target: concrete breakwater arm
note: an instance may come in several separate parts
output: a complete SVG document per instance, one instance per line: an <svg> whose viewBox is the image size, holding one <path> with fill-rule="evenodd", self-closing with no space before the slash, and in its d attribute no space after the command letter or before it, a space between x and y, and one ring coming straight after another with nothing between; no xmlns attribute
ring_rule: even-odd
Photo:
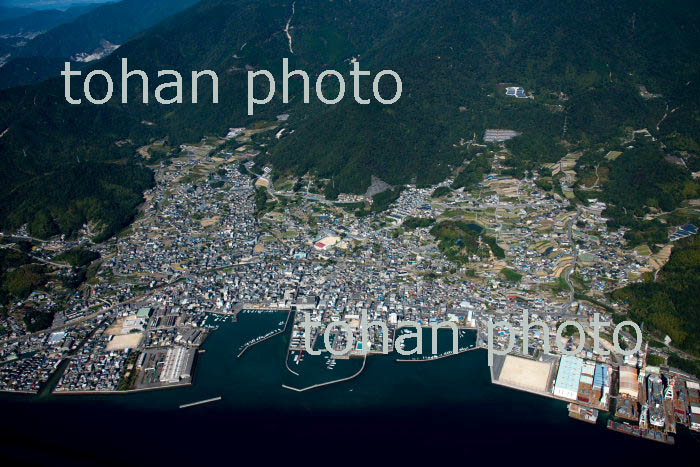
<svg viewBox="0 0 700 467"><path fill-rule="evenodd" d="M421 359L396 359L395 362L430 362L462 354L468 352L476 350L484 349L486 347L480 346L477 346L466 349L460 350L456 353L447 353L440 355L432 357Z"/></svg>
<svg viewBox="0 0 700 467"><path fill-rule="evenodd" d="M181 409L196 406L205 404L221 400L223 398L220 396L218 397L212 398L204 400L191 403L183 404L178 407Z"/></svg>
<svg viewBox="0 0 700 467"><path fill-rule="evenodd" d="M247 345L241 350L237 356L239 359L248 349L269 339L285 332L287 328L291 315L292 317L292 312L290 311L286 320L285 325L282 329L258 341L253 342Z"/></svg>
<svg viewBox="0 0 700 467"><path fill-rule="evenodd" d="M283 388L298 392L303 392L309 390L314 389L333 384L347 381L351 380L355 378L361 374L365 367L367 359L367 354L363 358L363 362L361 368L357 372L350 376L336 380L315 384L311 386L304 388L297 388L283 384L282 386Z"/></svg>

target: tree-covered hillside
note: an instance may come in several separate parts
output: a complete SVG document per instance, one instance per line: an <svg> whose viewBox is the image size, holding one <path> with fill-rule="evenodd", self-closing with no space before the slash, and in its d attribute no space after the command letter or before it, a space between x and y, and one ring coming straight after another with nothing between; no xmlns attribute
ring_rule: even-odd
<svg viewBox="0 0 700 467"><path fill-rule="evenodd" d="M435 182L445 177L468 156L463 140L480 139L485 128L510 128L523 134L511 142L514 172L529 170L538 164L555 160L568 151L626 136L631 129L646 128L667 143L669 150L696 150L700 145L698 118L699 14L690 0L668 2L540 0L335 0L203 0L192 8L170 18L93 65L118 77L121 57L128 57L130 67L148 71L154 89L158 69L176 69L187 78L192 70L214 69L220 78L220 104L136 104L142 93L134 79L128 105L119 104L119 80L115 80L114 100L104 106L70 106L64 101L62 79L0 93L0 194L3 228L34 220L30 211L23 208L19 189L38 197L31 202L41 203L44 195L32 185L45 182L43 177L80 163L122 160L131 157L136 147L152 138L168 136L172 144L198 140L205 134L224 134L228 128L290 112L287 136L260 158L273 164L277 172L314 173L333 180L333 187L343 192L364 192L373 174L392 184ZM281 85L271 104L257 107L254 118L246 114L246 70L269 69L280 83L282 57L290 57L290 67L305 69L313 80L322 69L338 69L347 75L346 100L334 106L321 105L312 94L311 104L301 103L300 81L294 80L290 105L281 103ZM385 68L397 71L403 80L403 96L395 105L358 105L352 99L349 59L354 57L373 74ZM516 99L503 95L505 85L522 85L535 99ZM50 216L60 226L61 207L55 207ZM292 53L284 28L289 21L293 48ZM371 81L365 78L361 94L368 96ZM74 80L74 93L82 92L80 80ZM208 91L200 94L200 102L210 102ZM389 80L381 93L392 94ZM641 94L640 85L658 97ZM189 101L189 83L185 82L185 101ZM74 202L85 195L76 189Z"/></svg>
<svg viewBox="0 0 700 467"><path fill-rule="evenodd" d="M122 0L104 5L89 4L73 7L63 12L52 10L39 11L31 15L15 20L0 22L0 35L8 35L31 32L21 46L8 49L8 63L0 69L0 89L39 82L50 77L57 76L62 69L64 62L76 58L79 54L89 55L107 43L120 45L167 17L195 4L198 0ZM36 17L36 21L29 21Z"/></svg>
<svg viewBox="0 0 700 467"><path fill-rule="evenodd" d="M460 163L465 154L455 143L481 135L485 128L510 128L524 133L510 144L517 158L551 163L567 152L560 142L575 146L603 142L622 135L631 129L648 128L654 132L666 109L680 108L665 119L657 132L672 144L687 147L698 142L698 52L695 46L700 36L697 24L687 16L688 2L654 3L623 2L475 1L443 0L414 11L361 57L369 69L391 68L399 72L404 82L404 97L390 108L377 105L361 106L348 99L335 107L323 109L299 124L296 132L273 149L271 159L277 166L303 172L312 167L326 177L337 176L336 185L342 190L362 192L373 173L392 183L405 183L416 177L418 182L430 183L445 177L448 164ZM535 100L504 97L504 84L520 85L533 94ZM640 94L639 84L664 97L646 100Z"/></svg>
<svg viewBox="0 0 700 467"><path fill-rule="evenodd" d="M674 346L693 354L700 356L700 343L697 338L700 333L700 238L695 236L683 240L675 247L669 261L662 269L658 279L630 285L613 293L613 299L629 303L631 316L637 322L644 322L646 327L662 337L667 335L672 338Z"/></svg>

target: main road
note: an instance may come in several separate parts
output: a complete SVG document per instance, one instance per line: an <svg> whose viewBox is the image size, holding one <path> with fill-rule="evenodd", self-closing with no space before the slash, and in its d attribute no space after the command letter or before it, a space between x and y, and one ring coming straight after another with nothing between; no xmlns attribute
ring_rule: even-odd
<svg viewBox="0 0 700 467"><path fill-rule="evenodd" d="M575 290L572 282L571 281L571 275L575 270L577 264L578 250L573 239L573 227L580 214L580 209L577 205L577 213L571 220L568 227L568 238L573 254L573 262L571 267L566 274L565 279L570 289L569 301L563 305L562 312L566 313L574 301L575 299Z"/></svg>

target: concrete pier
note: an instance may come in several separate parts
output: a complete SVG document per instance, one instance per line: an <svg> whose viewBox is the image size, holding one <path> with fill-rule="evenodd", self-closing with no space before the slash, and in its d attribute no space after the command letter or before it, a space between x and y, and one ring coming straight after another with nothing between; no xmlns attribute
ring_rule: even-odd
<svg viewBox="0 0 700 467"><path fill-rule="evenodd" d="M221 400L223 398L220 396L218 397L212 398L204 400L191 403L183 404L178 407L181 409L196 406L205 404Z"/></svg>

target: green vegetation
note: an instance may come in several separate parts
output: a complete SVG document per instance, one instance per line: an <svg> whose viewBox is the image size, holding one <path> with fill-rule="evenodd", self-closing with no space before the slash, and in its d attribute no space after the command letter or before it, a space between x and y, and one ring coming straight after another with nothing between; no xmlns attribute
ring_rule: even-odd
<svg viewBox="0 0 700 467"><path fill-rule="evenodd" d="M340 191L336 188L334 183L330 183L325 186L324 191L324 195L326 199L331 200L337 200L339 195L340 195Z"/></svg>
<svg viewBox="0 0 700 467"><path fill-rule="evenodd" d="M396 187L382 192L375 195L372 198L373 201L371 209L372 212L380 212L385 210L395 201L399 198L400 194L404 187Z"/></svg>
<svg viewBox="0 0 700 467"><path fill-rule="evenodd" d="M353 212L364 207L364 202L358 202L354 203L337 203L334 205L342 209L347 212Z"/></svg>
<svg viewBox="0 0 700 467"><path fill-rule="evenodd" d="M700 363L697 362L699 361L686 359L681 357L676 354L671 354L667 361L667 365L674 368L684 371L690 374L695 376L700 377Z"/></svg>
<svg viewBox="0 0 700 467"><path fill-rule="evenodd" d="M240 163L237 167L238 172L242 174L243 175L248 175L252 177L254 177L253 176L249 170L248 170L244 164ZM296 184L295 186L295 191L298 191L298 189L296 189Z"/></svg>
<svg viewBox="0 0 700 467"><path fill-rule="evenodd" d="M140 351L134 351L128 356L126 361L123 367L124 369L118 384L118 390L121 391L129 390L134 388L138 374L136 367L136 363L141 353Z"/></svg>
<svg viewBox="0 0 700 467"><path fill-rule="evenodd" d="M505 259L505 252L497 243L495 238L486 236L482 236L482 241L487 244L490 248L494 256L498 259Z"/></svg>
<svg viewBox="0 0 700 467"><path fill-rule="evenodd" d="M64 262L69 264L75 268L79 268L89 264L100 257L98 253L83 247L75 247L54 257L53 262Z"/></svg>
<svg viewBox="0 0 700 467"><path fill-rule="evenodd" d="M261 216L268 212L272 211L275 207L277 203L273 201L270 201L271 199L266 188L262 187L257 187L255 191L254 196L256 211L257 216Z"/></svg>
<svg viewBox="0 0 700 467"><path fill-rule="evenodd" d="M508 268L503 268L500 273L505 279L505 280L513 282L519 282L522 278L522 274L520 274L513 270Z"/></svg>
<svg viewBox="0 0 700 467"><path fill-rule="evenodd" d="M656 282L648 282L633 284L612 293L612 299L629 304L631 318L637 322L644 322L645 328L661 336L668 335L673 341L673 345L684 351L700 356L700 342L697 338L700 334L700 238L693 236L677 242L668 262L662 269Z"/></svg>
<svg viewBox="0 0 700 467"><path fill-rule="evenodd" d="M515 157L509 157L506 162L510 169L507 174L521 179L526 173L538 169L544 163L550 163L555 162L565 156L567 151L559 142L557 137L550 134L530 131L507 142L506 145Z"/></svg>
<svg viewBox="0 0 700 467"><path fill-rule="evenodd" d="M660 366L665 364L666 360L662 357L657 355L651 354L650 353L647 357L647 364L653 366Z"/></svg>
<svg viewBox="0 0 700 467"><path fill-rule="evenodd" d="M291 114L285 138L253 135L261 150L260 163L272 163L276 172L298 176L309 173L334 180L327 195L333 199L334 191L364 193L374 174L393 185L412 183L423 186L443 180L462 166L454 187L475 185L489 170L487 156L474 154L476 147L457 143L476 134L477 142L486 128L510 128L523 134L506 144L512 154L506 161L511 175L519 176L561 156L567 148L603 143L628 134L629 128L655 128L667 106L676 110L663 121L656 135L672 150L697 151L700 146L698 61L698 9L688 0L669 3L624 1L591 7L569 0L530 2L441 0L437 1L372 0L324 2L314 0L297 4L297 14L305 20L289 66L314 74L329 67L347 73L346 57L361 55L363 70L393 69L402 77L404 94L395 105L360 105L347 97L338 105L302 104L300 81L292 80L290 105L278 98L247 116L245 66L269 70L279 79L282 56L289 56L286 38L279 33L288 19L288 9L271 0L204 0L187 14L174 16L121 46L119 50L83 71L98 67L118 77L121 57L128 57L130 68L143 70L153 78L161 69L177 69L186 77L192 70L213 69L220 78L220 104L211 104L211 88L200 85L200 104L171 106L137 104L142 91L135 83L129 90L129 105L120 105L120 80L115 79L114 100L102 106L72 106L63 100L63 79L52 79L36 86L0 91L0 227L8 230L28 222L36 234L72 233L87 220L101 225L101 238L109 236L129 221L141 192L149 185L147 170L134 165L133 149L166 136L170 148L209 135L223 135L233 122L253 128L265 126L283 111ZM504 96L503 79L525 87L536 99L515 99ZM662 94L664 99L642 99L637 86L642 83L652 92ZM73 43L55 39L41 50L56 50ZM392 82L382 79L381 95L392 96ZM371 94L371 80L364 79L359 94ZM93 93L102 95L103 83L93 82ZM82 80L75 80L74 96L82 92ZM635 29L630 29L629 11L634 11ZM666 197L644 196L663 205ZM45 33L32 41L52 41ZM163 14L153 11L138 21ZM56 51L51 57L65 56L66 51Z"/></svg>
<svg viewBox="0 0 700 467"><path fill-rule="evenodd" d="M562 275L557 278L557 281L549 285L553 293L557 294L565 292L570 292L571 290L566 280L565 275Z"/></svg>
<svg viewBox="0 0 700 467"><path fill-rule="evenodd" d="M561 334L563 338L574 337L579 336L579 332L576 326L572 325L567 325L564 329Z"/></svg>
<svg viewBox="0 0 700 467"><path fill-rule="evenodd" d="M389 208L391 204L399 198L400 194L404 187L399 186L391 189L386 190L373 196L372 197L372 203L369 209L363 208L355 212L355 214L360 217L365 216L371 213L381 212Z"/></svg>
<svg viewBox="0 0 700 467"><path fill-rule="evenodd" d="M678 208L683 200L700 197L700 184L692 180L690 173L687 169L667 161L664 153L657 144L643 137L635 139L635 148L625 150L621 156L612 161L603 158L603 152L588 152L578 162L577 167L581 168L585 177L586 171L591 172L593 166L598 166L598 173L605 173L604 191L595 193L592 197L599 197L609 204L603 215L608 218L608 226L615 229L623 226L632 229L625 234L631 247L649 243L653 250L655 244L666 243L668 236L668 225L658 220L642 220L653 208L668 212ZM688 221L687 215L675 215L668 218L673 224L678 225Z"/></svg>
<svg viewBox="0 0 700 467"><path fill-rule="evenodd" d="M413 230L417 228L422 228L429 227L435 223L435 218L426 218L408 217L403 220L402 227L408 230Z"/></svg>
<svg viewBox="0 0 700 467"><path fill-rule="evenodd" d="M484 246L479 244L479 237L484 244L490 244L487 239L494 240L482 235L483 228L475 224L471 224L460 221L443 221L434 225L430 232L436 239L440 249L450 261L456 264L464 264L471 261L471 256L475 255L483 258L488 256L489 250Z"/></svg>
<svg viewBox="0 0 700 467"><path fill-rule="evenodd" d="M453 188L462 188L460 187L470 188L481 182L486 174L491 170L490 158L485 154L480 154L470 161L466 167L458 174L453 183Z"/></svg>
<svg viewBox="0 0 700 467"><path fill-rule="evenodd" d="M614 313L614 309L608 305L597 300L584 294L579 293L575 293L574 298L580 301L587 301L602 308L611 313ZM566 286L566 290L570 290L567 284ZM621 319L617 322L623 321L625 319Z"/></svg>
<svg viewBox="0 0 700 467"><path fill-rule="evenodd" d="M553 187L554 187L551 178L538 178L535 183L540 188L546 191L552 191Z"/></svg>
<svg viewBox="0 0 700 467"><path fill-rule="evenodd" d="M74 234L88 221L95 223L93 230L98 232L94 240L98 241L107 238L128 224L134 215L136 206L143 201L142 192L153 185L153 176L149 170L139 166L88 162L64 167L56 171L37 176L31 183L24 184L9 192L3 193L0 188L0 226L5 230L12 230L27 222L31 235L41 238L46 238L60 233L68 235Z"/></svg>
<svg viewBox="0 0 700 467"><path fill-rule="evenodd" d="M432 198L439 198L447 195L452 192L450 188L445 186L442 186L437 188L432 192L431 197Z"/></svg>
<svg viewBox="0 0 700 467"><path fill-rule="evenodd" d="M35 14L36 20L31 24L24 24L28 18L24 18L18 23L28 29L15 32L38 31L47 31L29 40L25 45L12 53L15 58L8 63L11 73L4 70L0 73L0 89L37 82L59 74L65 60L77 54L100 48L105 40L115 44L122 44L138 33L156 24L169 16L194 4L197 0L151 0L146 2L130 0L102 5L91 11L84 7L77 9L71 8L61 14L66 18L58 24L44 24L47 19L45 12ZM71 11L85 13L69 15Z"/></svg>
<svg viewBox="0 0 700 467"><path fill-rule="evenodd" d="M51 326L53 319L53 313L40 311L33 309L25 311L23 319L26 327L29 332L35 332L43 330L48 328Z"/></svg>
<svg viewBox="0 0 700 467"><path fill-rule="evenodd" d="M8 281L9 273L31 262L31 258L24 253L13 249L4 249L0 249L0 305L6 304L15 294L19 290L23 288L21 285L16 284L17 277L12 278L15 283L12 288L12 291L8 290ZM14 276L20 273L13 273Z"/></svg>
<svg viewBox="0 0 700 467"><path fill-rule="evenodd" d="M40 265L32 264L26 264L7 273L5 279L6 290L10 295L20 299L26 298L31 292L35 290L46 282L45 271L45 267Z"/></svg>

